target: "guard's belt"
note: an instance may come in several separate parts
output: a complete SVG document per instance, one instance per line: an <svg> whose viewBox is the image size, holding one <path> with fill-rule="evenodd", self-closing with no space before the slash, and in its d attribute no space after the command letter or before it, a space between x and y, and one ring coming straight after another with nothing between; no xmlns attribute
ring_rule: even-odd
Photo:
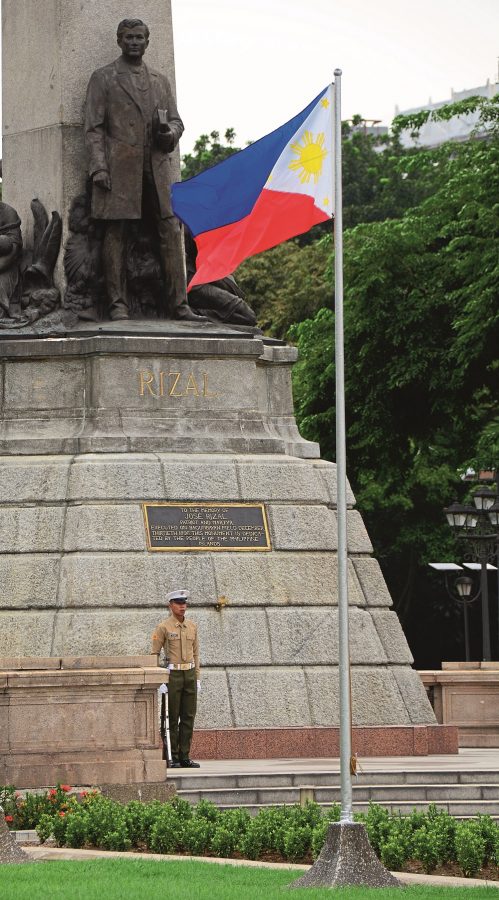
<svg viewBox="0 0 499 900"><path fill-rule="evenodd" d="M169 670L177 670L184 671L193 669L195 666L195 662L191 662L187 663L176 664L170 663L169 662L168 667Z"/></svg>

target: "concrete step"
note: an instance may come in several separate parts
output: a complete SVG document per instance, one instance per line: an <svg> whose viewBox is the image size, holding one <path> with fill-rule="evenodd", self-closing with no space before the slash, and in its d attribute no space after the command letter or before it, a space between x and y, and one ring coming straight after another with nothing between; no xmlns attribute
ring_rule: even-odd
<svg viewBox="0 0 499 900"><path fill-rule="evenodd" d="M303 785L340 785L340 776L338 772L317 771L312 773L305 772L297 774L286 772L251 774L243 773L230 773L205 774L201 771L195 774L169 769L168 778L174 781L178 790L202 790L210 788L226 788L230 786L243 788L290 787L299 787ZM354 779L354 786L423 785L468 785L478 784L499 785L499 771L434 771L422 770L401 772L374 771L360 772Z"/></svg>
<svg viewBox="0 0 499 900"><path fill-rule="evenodd" d="M353 786L353 802L361 803L375 802L387 807L394 803L419 804L426 807L432 802L442 806L449 803L470 802L477 804L486 802L499 803L499 785L445 785L418 786L394 785ZM178 790L178 795L192 803L196 803L202 799L209 800L219 806L278 805L300 803L300 787L256 787L208 788L196 790ZM313 795L317 803L328 805L340 801L340 786L314 785Z"/></svg>
<svg viewBox="0 0 499 900"><path fill-rule="evenodd" d="M499 816L499 771L492 769L439 770L422 767L417 769L381 770L359 772L352 785L354 808L359 811L366 811L370 802L378 803L393 811L409 813L412 809L425 810L431 802L461 818L486 812L495 817ZM324 807L341 801L340 772L318 769L312 772L275 771L271 772L240 771L204 773L170 770L168 775L176 785L179 796L195 804L202 799L209 800L222 808L243 807L254 813L263 806L299 803L303 789Z"/></svg>

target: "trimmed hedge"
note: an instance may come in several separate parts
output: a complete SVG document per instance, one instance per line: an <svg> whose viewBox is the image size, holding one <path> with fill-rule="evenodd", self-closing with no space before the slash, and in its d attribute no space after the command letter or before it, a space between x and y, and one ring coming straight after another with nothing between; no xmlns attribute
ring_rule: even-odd
<svg viewBox="0 0 499 900"><path fill-rule="evenodd" d="M8 824L13 828L35 827L41 841L53 838L58 845L79 848L84 846L112 850L144 849L156 853L186 853L198 856L205 854L223 857L238 855L246 859L279 858L295 862L316 859L323 846L329 824L340 819L339 804L324 808L315 803L263 808L252 818L245 809L221 810L212 803L202 799L195 807L178 797L167 803L133 801L123 805L94 792L68 796L69 786L59 786L45 794L20 796L11 788L0 788L0 802L4 807ZM371 844L384 865L395 871L403 870L409 860L419 861L428 873L447 863L457 863L465 876L473 877L486 865L499 866L499 825L488 815L465 821L458 821L433 803L425 813L415 811L407 817L392 813L378 804L370 803L367 814L355 814L355 819L365 823Z"/></svg>

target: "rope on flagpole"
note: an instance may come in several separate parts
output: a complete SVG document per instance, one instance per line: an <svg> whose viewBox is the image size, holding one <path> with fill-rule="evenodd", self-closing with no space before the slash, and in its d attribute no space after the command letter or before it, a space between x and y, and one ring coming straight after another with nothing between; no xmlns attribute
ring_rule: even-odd
<svg viewBox="0 0 499 900"><path fill-rule="evenodd" d="M351 768L352 764L350 675L347 568L348 564L347 551L346 452L344 361L343 288L342 183L341 108L341 69L334 70L334 236L335 258L335 360L336 382L336 443L338 550L338 589L340 740L341 822L353 822Z"/></svg>

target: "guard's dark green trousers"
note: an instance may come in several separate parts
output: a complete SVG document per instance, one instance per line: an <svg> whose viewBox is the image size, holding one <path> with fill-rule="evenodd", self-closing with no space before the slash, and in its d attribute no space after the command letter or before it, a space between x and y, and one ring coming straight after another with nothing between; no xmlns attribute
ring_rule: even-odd
<svg viewBox="0 0 499 900"><path fill-rule="evenodd" d="M168 688L168 703L171 749L173 760L189 758L197 700L197 692L196 673L194 668L186 671L171 670L169 675Z"/></svg>

